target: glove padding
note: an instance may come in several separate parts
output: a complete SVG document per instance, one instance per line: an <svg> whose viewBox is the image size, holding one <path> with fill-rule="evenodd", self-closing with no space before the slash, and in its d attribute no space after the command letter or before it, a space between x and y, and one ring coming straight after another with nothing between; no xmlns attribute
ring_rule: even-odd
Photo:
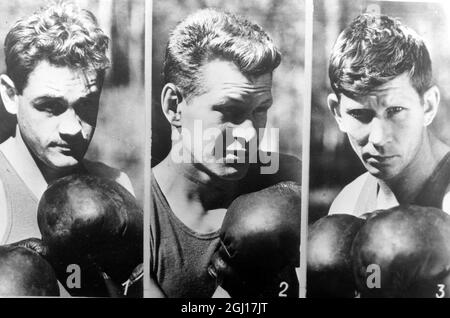
<svg viewBox="0 0 450 318"><path fill-rule="evenodd" d="M298 281L295 274L295 267L299 261L301 188L295 182L283 182L254 193L243 195L234 200L228 209L222 224L220 236L220 245L212 256L208 270L210 274L232 297L241 296L271 297L296 295L298 291ZM289 292L285 294L288 286Z"/></svg>
<svg viewBox="0 0 450 318"><path fill-rule="evenodd" d="M31 238L7 245L0 246L0 296L4 297L19 296L59 296L59 288L55 272L49 263L40 255L46 255L46 247L42 245L40 240L36 238Z"/></svg>
<svg viewBox="0 0 450 318"><path fill-rule="evenodd" d="M48 258L55 269L60 280L72 295L81 296L111 296L109 285L110 280L119 286L128 279L131 272L143 261L142 249L143 235L143 212L132 195L124 188L114 181L89 175L72 175L57 180L48 187L40 200L38 210L38 222L43 241L48 247ZM66 268L72 264L77 264L81 269L81 287L68 286L67 281L69 275Z"/></svg>
<svg viewBox="0 0 450 318"><path fill-rule="evenodd" d="M344 214L335 214L326 216L318 220L313 224L309 226L308 237L307 278L307 298L354 298L356 294L356 285L353 273L351 255L351 249L353 241L357 233L363 224L364 220L355 216Z"/></svg>
<svg viewBox="0 0 450 318"><path fill-rule="evenodd" d="M450 297L450 216L438 209L429 207L407 206L399 206L391 209L378 211L370 216L355 237L352 248L353 268L357 285L362 297L390 297L395 298L410 297Z"/></svg>

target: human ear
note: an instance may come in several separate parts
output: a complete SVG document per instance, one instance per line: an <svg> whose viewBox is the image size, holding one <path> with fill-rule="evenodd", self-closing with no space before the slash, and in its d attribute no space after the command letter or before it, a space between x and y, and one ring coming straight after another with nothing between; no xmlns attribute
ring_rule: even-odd
<svg viewBox="0 0 450 318"><path fill-rule="evenodd" d="M161 94L161 104L162 110L165 116L171 125L177 128L181 127L181 110L180 103L182 102L182 98L177 86L171 83L167 83L164 87Z"/></svg>
<svg viewBox="0 0 450 318"><path fill-rule="evenodd" d="M13 82L7 75L3 74L1 75L0 76L0 96L7 112L13 115L16 115L18 111L18 96L17 91Z"/></svg>
<svg viewBox="0 0 450 318"><path fill-rule="evenodd" d="M327 98L327 102L328 106L334 117L337 123L339 128L342 132L346 132L344 128L344 127L339 106L339 102L338 97L334 94L329 94Z"/></svg>
<svg viewBox="0 0 450 318"><path fill-rule="evenodd" d="M424 112L424 126L427 126L431 124L435 117L437 113L440 101L440 92L438 87L434 85L430 88L423 94Z"/></svg>

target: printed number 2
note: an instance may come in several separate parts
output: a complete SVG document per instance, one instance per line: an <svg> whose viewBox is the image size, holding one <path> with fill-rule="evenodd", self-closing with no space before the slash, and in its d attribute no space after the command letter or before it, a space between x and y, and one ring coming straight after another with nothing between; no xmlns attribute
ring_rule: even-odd
<svg viewBox="0 0 450 318"><path fill-rule="evenodd" d="M278 296L281 297L287 297L287 294L286 293L289 287L289 284L283 281L284 282L281 282L279 287L281 288L281 291L280 291Z"/></svg>
<svg viewBox="0 0 450 318"><path fill-rule="evenodd" d="M439 293L437 293L435 294L436 298L444 298L445 296L445 290L444 290L446 286L444 285L446 284L439 284L437 285L439 288Z"/></svg>

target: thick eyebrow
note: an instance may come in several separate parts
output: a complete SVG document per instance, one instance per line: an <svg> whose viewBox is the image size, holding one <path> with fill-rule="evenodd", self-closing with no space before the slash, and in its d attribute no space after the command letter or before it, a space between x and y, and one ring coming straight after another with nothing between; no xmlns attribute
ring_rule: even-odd
<svg viewBox="0 0 450 318"><path fill-rule="evenodd" d="M49 95L45 95L39 96L31 100L31 104L36 105L41 104L47 102L57 102L66 106L69 104L67 100L67 99L62 96L60 96L48 94ZM82 102L96 100L98 97L98 93L94 92L92 92L84 96L81 97L73 103L74 105L78 104Z"/></svg>
<svg viewBox="0 0 450 318"><path fill-rule="evenodd" d="M47 95L43 95L45 96L40 96L35 98L31 100L31 102L33 105L37 105L42 104L48 102L57 102L61 104L66 105L68 104L67 100L61 96Z"/></svg>
<svg viewBox="0 0 450 318"><path fill-rule="evenodd" d="M91 93L87 95L79 98L78 100L74 102L74 106L75 105L85 102L88 102L97 101L98 97L99 97L98 94L94 93Z"/></svg>

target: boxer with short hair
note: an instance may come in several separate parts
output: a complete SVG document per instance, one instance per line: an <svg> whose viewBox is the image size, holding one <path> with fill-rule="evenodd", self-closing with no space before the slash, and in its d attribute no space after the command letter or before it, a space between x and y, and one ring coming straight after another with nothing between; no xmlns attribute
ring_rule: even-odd
<svg viewBox="0 0 450 318"><path fill-rule="evenodd" d="M384 209L403 204L414 204L424 206L433 206L450 212L449 200L450 180L450 148L436 137L429 128L437 113L440 99L439 90L432 80L432 69L430 55L422 38L411 29L395 19L384 15L361 14L340 34L332 50L329 66L329 77L334 93L328 96L328 105L334 116L341 131L346 133L353 149L362 162L367 171L345 187L335 199L331 206L329 213L346 213L358 216L379 209Z"/></svg>
<svg viewBox="0 0 450 318"><path fill-rule="evenodd" d="M194 13L178 24L171 34L166 51L164 69L164 86L161 96L161 107L172 129L172 147L168 156L152 169L152 179L151 250L150 266L154 296L181 297L212 297L217 287L216 278L207 272L212 256L218 247L221 226L228 206L238 195L257 191L285 180L299 181L301 168L298 158L258 150L260 133L266 125L267 113L272 104L272 72L280 65L281 55L273 42L261 27L239 16L210 9L206 9ZM289 288L295 290L296 281ZM255 262L267 262L255 258Z"/></svg>

